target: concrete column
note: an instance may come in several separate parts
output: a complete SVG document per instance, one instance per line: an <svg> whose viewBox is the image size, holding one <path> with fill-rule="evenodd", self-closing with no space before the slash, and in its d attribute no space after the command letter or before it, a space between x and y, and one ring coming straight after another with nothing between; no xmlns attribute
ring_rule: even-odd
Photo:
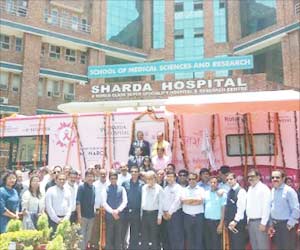
<svg viewBox="0 0 300 250"><path fill-rule="evenodd" d="M41 37L32 34L24 33L24 53L23 70L21 83L20 108L21 106L20 113L26 115L32 115L36 113L37 104L38 98L37 94L38 88L39 75L40 67L40 59L41 41Z"/></svg>

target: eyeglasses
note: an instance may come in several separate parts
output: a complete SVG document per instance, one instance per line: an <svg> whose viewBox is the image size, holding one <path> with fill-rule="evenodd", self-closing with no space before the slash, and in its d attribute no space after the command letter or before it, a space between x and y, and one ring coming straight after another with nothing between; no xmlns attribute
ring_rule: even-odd
<svg viewBox="0 0 300 250"><path fill-rule="evenodd" d="M278 176L273 176L271 177L272 181L274 179L280 179L282 177Z"/></svg>
<svg viewBox="0 0 300 250"><path fill-rule="evenodd" d="M177 176L183 177L187 177L187 175L185 174L180 174Z"/></svg>
<svg viewBox="0 0 300 250"><path fill-rule="evenodd" d="M248 179L251 178L255 178L257 176L255 175L250 175L249 174Z"/></svg>

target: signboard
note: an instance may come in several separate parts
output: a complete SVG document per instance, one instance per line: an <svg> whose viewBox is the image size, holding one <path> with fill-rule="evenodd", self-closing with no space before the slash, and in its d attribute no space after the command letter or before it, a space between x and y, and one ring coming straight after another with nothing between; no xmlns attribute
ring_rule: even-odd
<svg viewBox="0 0 300 250"><path fill-rule="evenodd" d="M96 66L88 66L88 78L92 79L97 78L108 78L130 76L140 76L160 74L179 73L193 72L214 71L234 70L249 69L253 68L253 55L249 55L245 56L220 57L216 58L207 58L199 60L170 61L164 62L137 63L129 64L106 65Z"/></svg>
<svg viewBox="0 0 300 250"><path fill-rule="evenodd" d="M131 99L137 98L138 99L144 99L161 98L169 96L190 95L220 93L241 92L248 91L248 83L241 78L218 78L214 79L203 79L181 80L154 82L143 82L121 83L111 83L95 85L91 86L91 90L92 98L99 99Z"/></svg>

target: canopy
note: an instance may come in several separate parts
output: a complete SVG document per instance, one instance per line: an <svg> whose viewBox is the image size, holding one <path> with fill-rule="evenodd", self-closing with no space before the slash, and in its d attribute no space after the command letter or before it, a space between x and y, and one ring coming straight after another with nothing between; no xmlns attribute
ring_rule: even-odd
<svg viewBox="0 0 300 250"><path fill-rule="evenodd" d="M206 114L221 113L228 113L267 112L294 111L300 111L300 94L298 91L290 90L279 90L277 91L270 91L250 92L236 93L218 94L204 95L190 96L172 97L167 100L165 104L167 110L174 113L181 114L195 114L202 113Z"/></svg>

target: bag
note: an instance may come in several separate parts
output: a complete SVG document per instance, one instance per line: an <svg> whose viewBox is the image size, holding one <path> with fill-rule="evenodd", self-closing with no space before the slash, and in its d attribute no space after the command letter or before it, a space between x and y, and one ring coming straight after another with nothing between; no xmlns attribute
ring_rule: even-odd
<svg viewBox="0 0 300 250"><path fill-rule="evenodd" d="M27 213L27 214L23 216L23 229L30 230L35 230L35 227L33 222L31 218L31 214L29 213Z"/></svg>

